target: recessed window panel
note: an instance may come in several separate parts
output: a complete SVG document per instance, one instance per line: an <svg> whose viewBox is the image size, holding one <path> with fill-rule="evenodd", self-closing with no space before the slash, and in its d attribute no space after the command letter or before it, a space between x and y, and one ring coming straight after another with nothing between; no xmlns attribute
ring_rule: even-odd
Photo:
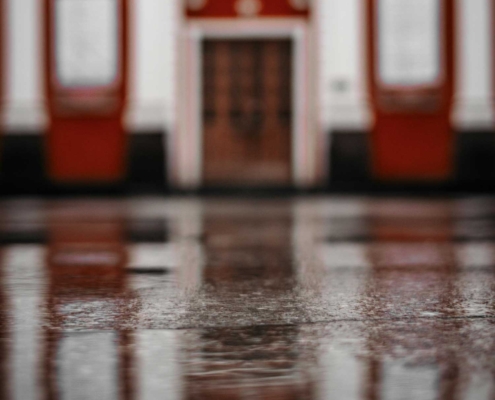
<svg viewBox="0 0 495 400"><path fill-rule="evenodd" d="M378 0L378 54L379 66L378 71L380 80L384 85L399 86L413 86L434 84L438 79L440 72L440 53L441 39L440 34L441 30L440 21L440 0Z"/></svg>
<svg viewBox="0 0 495 400"><path fill-rule="evenodd" d="M56 0L55 17L56 68L58 80L64 87L92 87L105 86L113 83L117 75L118 61L118 7L117 0Z"/></svg>

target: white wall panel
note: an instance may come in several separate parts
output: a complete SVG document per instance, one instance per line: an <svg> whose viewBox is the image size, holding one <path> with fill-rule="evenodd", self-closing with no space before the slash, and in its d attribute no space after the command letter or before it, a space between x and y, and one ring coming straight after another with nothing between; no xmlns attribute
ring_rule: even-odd
<svg viewBox="0 0 495 400"><path fill-rule="evenodd" d="M492 36L490 0L457 0L458 41L457 46L457 77L456 81L457 87L455 121L458 126L467 128L493 127L493 107L491 100L493 90L492 79L494 71L492 60Z"/></svg>
<svg viewBox="0 0 495 400"><path fill-rule="evenodd" d="M42 46L42 27L41 10L42 2L38 0L8 0L6 6L7 29L6 80L6 123L9 128L18 129L36 129L43 125L45 121L42 104Z"/></svg>
<svg viewBox="0 0 495 400"><path fill-rule="evenodd" d="M364 0L319 0L319 12L317 16L317 23L319 36L320 80L318 84L320 91L320 110L321 122L326 130L338 128L363 128L367 126L369 117L365 101L364 67L365 63L364 44Z"/></svg>
<svg viewBox="0 0 495 400"><path fill-rule="evenodd" d="M169 132L175 123L176 93L177 36L179 32L180 20L180 0L140 0L131 2L133 8L132 16L134 36L132 43L131 64L131 87L129 124L133 127L139 129L156 128L165 127Z"/></svg>

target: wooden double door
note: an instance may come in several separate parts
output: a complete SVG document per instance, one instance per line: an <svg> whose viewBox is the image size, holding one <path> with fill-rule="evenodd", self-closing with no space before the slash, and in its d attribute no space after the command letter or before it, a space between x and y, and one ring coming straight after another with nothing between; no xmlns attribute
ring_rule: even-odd
<svg viewBox="0 0 495 400"><path fill-rule="evenodd" d="M246 40L242 39L216 40L208 40L203 43L202 113L204 153L204 184L214 186L285 186L291 184L291 159L293 114L292 103L292 78L293 74L292 55L292 41L288 39L264 39Z"/></svg>

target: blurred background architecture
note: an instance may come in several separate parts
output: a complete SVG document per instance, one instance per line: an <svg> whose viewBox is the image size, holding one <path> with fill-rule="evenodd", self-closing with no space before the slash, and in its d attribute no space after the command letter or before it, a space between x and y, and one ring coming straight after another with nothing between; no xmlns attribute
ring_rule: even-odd
<svg viewBox="0 0 495 400"><path fill-rule="evenodd" d="M0 167L2 190L11 193L49 191L57 187L108 187L123 184L129 188L190 189L217 187L324 188L367 187L371 184L427 184L434 187L492 187L495 182L494 26L495 3L489 0L133 0L1 0L2 124Z"/></svg>
<svg viewBox="0 0 495 400"><path fill-rule="evenodd" d="M495 399L495 196L474 196L474 189L495 189L495 0L0 0L0 399L61 399L409 399ZM374 188L441 189L443 198L374 197ZM241 196L195 196L196 190L218 192L241 189ZM351 188L366 192L359 196L328 195ZM278 189L283 196L245 196L251 191L271 194ZM72 198L45 195L63 193L89 195ZM447 189L468 190L455 197ZM309 195L291 195L308 189Z"/></svg>

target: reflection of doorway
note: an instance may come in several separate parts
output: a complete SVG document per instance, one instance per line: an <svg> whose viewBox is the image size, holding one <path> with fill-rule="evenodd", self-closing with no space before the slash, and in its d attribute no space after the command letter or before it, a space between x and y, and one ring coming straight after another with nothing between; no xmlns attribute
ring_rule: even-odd
<svg viewBox="0 0 495 400"><path fill-rule="evenodd" d="M204 167L204 183L212 185L289 185L291 181L291 173L292 123L293 119L292 100L292 39L208 39L203 41L203 97Z"/></svg>

